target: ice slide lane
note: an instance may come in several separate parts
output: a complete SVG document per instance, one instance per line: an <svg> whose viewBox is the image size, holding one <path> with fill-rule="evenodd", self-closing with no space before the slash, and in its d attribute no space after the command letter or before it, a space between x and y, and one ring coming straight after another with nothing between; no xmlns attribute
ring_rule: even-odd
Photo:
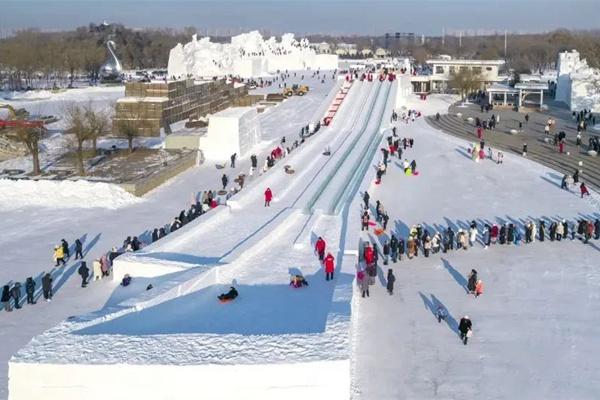
<svg viewBox="0 0 600 400"><path fill-rule="evenodd" d="M312 215L317 209L330 214L338 215L342 205L348 202L348 197L352 192L351 188L362 180L371 162L371 158L376 150L381 139L379 130L382 123L382 118L388 107L389 96L392 84L385 81L385 89L379 92L377 100L374 106L370 108L362 126L336 164L335 170L331 171L323 185L308 205L308 209ZM367 154L372 156L367 158Z"/></svg>

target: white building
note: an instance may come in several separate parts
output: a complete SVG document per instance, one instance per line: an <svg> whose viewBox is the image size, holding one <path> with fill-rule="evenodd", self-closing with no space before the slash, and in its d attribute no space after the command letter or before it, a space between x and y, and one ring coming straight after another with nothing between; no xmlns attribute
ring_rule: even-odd
<svg viewBox="0 0 600 400"><path fill-rule="evenodd" d="M489 86L502 80L499 76L499 68L504 64L504 60L483 60L461 59L454 60L445 55L442 58L427 60L426 63L431 67L432 75L423 75L412 77L413 88L416 93L425 93L441 91L445 91L448 87L448 83L454 74L462 70L468 70L475 74L479 75L481 80L481 88L484 89Z"/></svg>
<svg viewBox="0 0 600 400"><path fill-rule="evenodd" d="M585 109L595 112L600 112L600 70L589 67L585 59L580 59L580 54L575 50L568 52L563 52L559 54L557 64L557 83L555 96L555 100L565 103L571 111L579 111Z"/></svg>

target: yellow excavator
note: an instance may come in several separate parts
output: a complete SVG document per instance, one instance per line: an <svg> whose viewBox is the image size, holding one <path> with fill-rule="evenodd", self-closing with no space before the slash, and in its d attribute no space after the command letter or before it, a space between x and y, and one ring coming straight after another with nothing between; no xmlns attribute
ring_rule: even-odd
<svg viewBox="0 0 600 400"><path fill-rule="evenodd" d="M309 87L305 85L302 85L294 84L290 87L287 87L283 90L282 95L286 97L290 97L294 95L301 96L305 95L309 91Z"/></svg>
<svg viewBox="0 0 600 400"><path fill-rule="evenodd" d="M0 109L7 109L9 112L11 121L12 120L23 120L28 118L29 116L29 112L27 112L27 110L23 108L19 109L15 109L15 108L8 104L0 104Z"/></svg>

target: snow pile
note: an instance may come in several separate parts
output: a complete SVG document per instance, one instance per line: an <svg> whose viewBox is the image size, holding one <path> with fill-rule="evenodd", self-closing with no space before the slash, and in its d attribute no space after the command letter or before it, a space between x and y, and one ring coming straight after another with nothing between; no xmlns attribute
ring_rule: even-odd
<svg viewBox="0 0 600 400"><path fill-rule="evenodd" d="M304 39L297 41L292 33L284 34L279 43L274 36L265 41L258 30L232 37L230 44L213 43L208 36L198 40L197 35L193 35L192 41L184 45L179 44L170 51L168 67L168 77L182 77L190 75L197 77L204 77L221 76L231 74L245 78L268 75L279 70L292 70L323 69L332 70L337 68L338 59L336 55L317 55L314 49L310 49L308 40Z"/></svg>
<svg viewBox="0 0 600 400"><path fill-rule="evenodd" d="M0 92L0 97L7 100L39 100L50 99L53 95L52 91L44 90L37 91L12 91Z"/></svg>
<svg viewBox="0 0 600 400"><path fill-rule="evenodd" d="M116 209L143 201L143 200L132 195L116 185L98 182L78 181L35 181L17 180L17 181L2 179L0 183L0 206L4 209L19 209L25 207L76 208L101 208Z"/></svg>

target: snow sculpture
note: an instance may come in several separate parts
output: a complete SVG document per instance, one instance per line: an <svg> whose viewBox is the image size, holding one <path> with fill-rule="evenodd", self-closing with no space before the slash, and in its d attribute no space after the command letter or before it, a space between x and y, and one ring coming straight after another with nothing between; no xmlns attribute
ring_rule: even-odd
<svg viewBox="0 0 600 400"><path fill-rule="evenodd" d="M189 76L199 78L216 76L233 75L245 78L264 76L284 70L296 70L315 69L332 70L337 68L338 60L337 55L317 54L311 47L307 39L296 40L293 34L289 33L282 36L280 42L274 37L264 40L258 30L231 37L231 44L212 43L209 37L198 39L197 35L193 35L191 41L185 45L179 44L170 51L168 67L168 73L169 77L181 78Z"/></svg>
<svg viewBox="0 0 600 400"><path fill-rule="evenodd" d="M257 112L255 108L251 107L237 107L224 110L210 116L207 135L200 140L200 147L206 160L227 161L232 154L236 153L240 158L249 154L250 150L261 141L261 130Z"/></svg>
<svg viewBox="0 0 600 400"><path fill-rule="evenodd" d="M575 49L570 52L563 52L559 54L557 65L557 83L555 96L555 100L563 102L567 104L571 111L579 111L585 109L591 110L594 112L600 112L600 70L589 67L585 59L580 59L580 55Z"/></svg>

